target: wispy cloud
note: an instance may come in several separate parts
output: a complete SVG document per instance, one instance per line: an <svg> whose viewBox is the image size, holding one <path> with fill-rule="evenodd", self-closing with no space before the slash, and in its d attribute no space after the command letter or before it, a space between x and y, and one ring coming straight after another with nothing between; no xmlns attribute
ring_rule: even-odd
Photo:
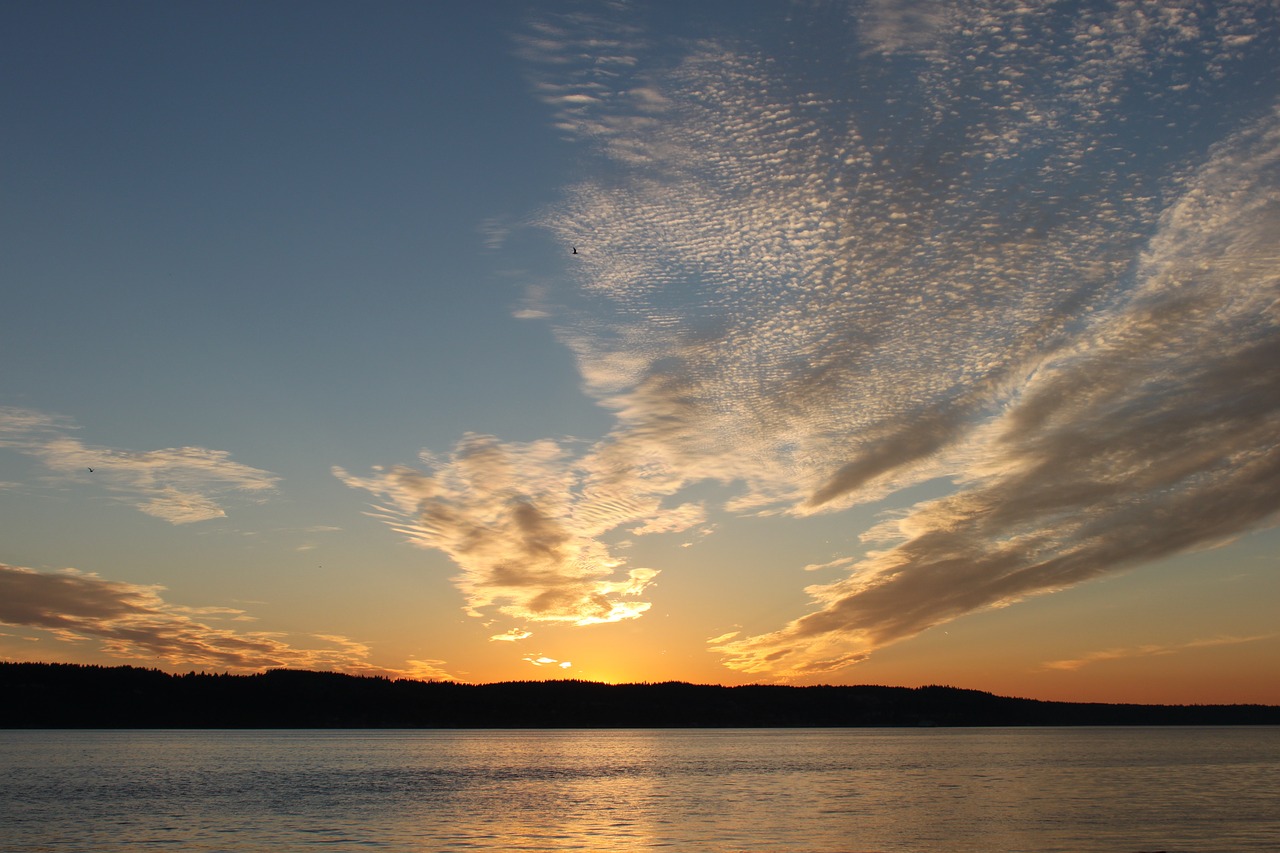
<svg viewBox="0 0 1280 853"><path fill-rule="evenodd" d="M540 92L561 128L597 156L542 223L560 243L578 245L573 298L538 301L575 357L587 392L616 417L612 431L595 445L470 437L425 472L403 467L342 479L381 496L386 520L424 546L442 549L464 569L458 582L473 609L494 606L524 621L615 613L620 589L637 593L653 574L606 580L619 566L600 538L618 528L637 535L699 524L718 511L799 516L840 511L931 479L950 478L955 491L866 532L883 550L824 564L849 575L811 588L813 611L770 633L719 637L710 645L735 669L779 678L831 671L943 621L1225 539L1272 521L1279 506L1280 322L1277 84L1266 59L1278 39L1274 4L1225 1L1210 15L1194 2L1091 7L1069 17L1050 4L978 2L790 6L805 36L772 51L730 35L681 43L679 61L650 62L660 51L626 4L599 6L590 17L542 20L524 43ZM684 487L703 480L735 485L739 493L720 507L671 503Z"/></svg>
<svg viewBox="0 0 1280 853"><path fill-rule="evenodd" d="M607 0L603 2L579 4L564 11L543 13L535 17L517 39L518 50L530 68L531 85L537 97L553 111L555 125L569 140L590 142L607 147L613 156L633 162L645 154L631 146L629 130L651 122L653 114L661 111L665 100L636 73L642 69L641 57L650 47L640 19L641 8L632 3Z"/></svg>
<svg viewBox="0 0 1280 853"><path fill-rule="evenodd" d="M773 633L721 645L733 665L749 671L809 672L830 667L829 645L868 651L976 609L1007 604L1157 558L1220 542L1256 526L1273 522L1280 503L1280 312L1280 267L1267 257L1280 231L1280 116L1274 115L1222 146L1162 218L1160 230L1143 255L1132 297L1045 361L988 429L974 434L963 488L949 497L920 504L910 514L877 530L902 541L858 563L849 579L809 590L823 608Z"/></svg>
<svg viewBox="0 0 1280 853"><path fill-rule="evenodd" d="M829 569L842 568L846 569L854 563L855 559L851 557L842 557L835 560L820 564L810 564L803 567L805 571L819 571Z"/></svg>
<svg viewBox="0 0 1280 853"><path fill-rule="evenodd" d="M705 523L707 519L705 507L702 503L686 503L664 511L661 516L648 518L645 523L630 530L632 534L639 536L655 533L682 532Z"/></svg>
<svg viewBox="0 0 1280 853"><path fill-rule="evenodd" d="M491 636L489 640L494 641L513 642L526 639L532 636L532 632L524 629L511 629L505 632Z"/></svg>
<svg viewBox="0 0 1280 853"><path fill-rule="evenodd" d="M1132 647L1122 647L1093 652L1076 659L1067 659L1045 662L1042 666L1046 669L1073 671L1095 663L1135 658L1171 655L1186 651L1243 644L1273 638L1275 634L1242 637L1217 637L1170 645L1148 644Z"/></svg>
<svg viewBox="0 0 1280 853"><path fill-rule="evenodd" d="M548 657L544 655L528 656L522 659L538 667L554 666L561 669L568 669L572 667L572 663L568 661L558 661L557 659Z"/></svg>
<svg viewBox="0 0 1280 853"><path fill-rule="evenodd" d="M160 661L172 667L198 667L250 672L276 667L292 667L394 677L449 678L440 661L410 661L405 669L392 669L371 664L369 646L340 635L311 635L318 646L304 649L288 643L280 633L235 630L214 624L220 621L243 621L245 613L239 609L218 607L189 608L166 601L161 595L162 587L107 580L95 574L69 569L51 573L0 564L0 623L44 630L61 643L97 642L102 652L121 659L144 662Z"/></svg>
<svg viewBox="0 0 1280 853"><path fill-rule="evenodd" d="M854 6L852 13L860 39L866 53L909 54L940 53L948 41L948 24L964 19L958 4L937 0L869 0L864 4Z"/></svg>
<svg viewBox="0 0 1280 853"><path fill-rule="evenodd" d="M405 677L420 680L434 680L455 681L460 680L443 667L447 666L445 661L434 659L423 660L415 659L408 659L404 676L394 676L398 677Z"/></svg>
<svg viewBox="0 0 1280 853"><path fill-rule="evenodd" d="M230 494L258 498L275 490L280 478L270 473L233 461L228 452L197 447L168 448L148 451L134 451L86 444L74 436L75 425L68 419L26 409L0 407L0 444L37 459L56 474L64 477L90 475L93 483L106 488L145 513L177 525L227 516L222 503Z"/></svg>

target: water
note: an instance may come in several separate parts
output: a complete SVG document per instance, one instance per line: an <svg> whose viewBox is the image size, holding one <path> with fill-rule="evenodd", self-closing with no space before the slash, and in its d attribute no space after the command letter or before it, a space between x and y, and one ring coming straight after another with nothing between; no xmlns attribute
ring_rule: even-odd
<svg viewBox="0 0 1280 853"><path fill-rule="evenodd" d="M1280 728L1065 729L452 731L0 731L0 850L27 853L46 851L366 851L558 850L799 851L829 853L856 851L1070 851L1277 851L1280 843Z"/></svg>

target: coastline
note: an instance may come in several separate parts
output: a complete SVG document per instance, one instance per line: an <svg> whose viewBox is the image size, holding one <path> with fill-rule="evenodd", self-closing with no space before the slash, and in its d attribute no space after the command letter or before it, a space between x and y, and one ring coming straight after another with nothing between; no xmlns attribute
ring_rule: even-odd
<svg viewBox="0 0 1280 853"><path fill-rule="evenodd" d="M153 669L65 664L0 662L0 728L640 728L710 728L1280 725L1280 705L1150 705L1058 702L1006 696L953 687L702 685L677 682L614 685L572 680L471 684L443 681L418 681L283 669L248 675L193 673L177 675Z"/></svg>

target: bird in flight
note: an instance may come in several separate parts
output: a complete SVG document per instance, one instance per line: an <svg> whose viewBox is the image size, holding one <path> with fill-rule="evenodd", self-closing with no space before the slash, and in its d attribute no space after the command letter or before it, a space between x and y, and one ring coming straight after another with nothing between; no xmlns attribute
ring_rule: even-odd
<svg viewBox="0 0 1280 853"><path fill-rule="evenodd" d="M572 247L572 254L577 255L578 253L576 247Z"/></svg>
<svg viewBox="0 0 1280 853"><path fill-rule="evenodd" d="M88 472L92 473L95 470L91 467L88 467Z"/></svg>

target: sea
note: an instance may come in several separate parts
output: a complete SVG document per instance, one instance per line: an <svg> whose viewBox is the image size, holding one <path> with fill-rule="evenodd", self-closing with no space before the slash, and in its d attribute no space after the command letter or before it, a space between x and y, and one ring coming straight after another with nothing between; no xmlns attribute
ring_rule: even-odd
<svg viewBox="0 0 1280 853"><path fill-rule="evenodd" d="M1276 727L546 730L0 730L0 849L8 853L150 851L237 851L257 853L379 851L787 851L791 853L864 853L871 851L1186 853L1280 850L1280 728Z"/></svg>

